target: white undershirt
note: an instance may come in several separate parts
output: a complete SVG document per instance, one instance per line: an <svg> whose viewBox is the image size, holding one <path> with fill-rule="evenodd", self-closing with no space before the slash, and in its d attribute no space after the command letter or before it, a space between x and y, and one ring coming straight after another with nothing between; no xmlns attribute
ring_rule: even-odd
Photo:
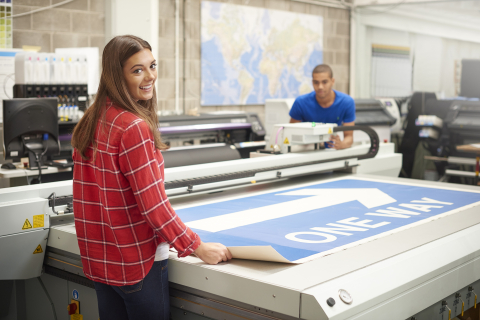
<svg viewBox="0 0 480 320"><path fill-rule="evenodd" d="M164 242L160 244L159 244L156 250L155 258L154 261L161 261L169 258L169 247L168 243Z"/></svg>

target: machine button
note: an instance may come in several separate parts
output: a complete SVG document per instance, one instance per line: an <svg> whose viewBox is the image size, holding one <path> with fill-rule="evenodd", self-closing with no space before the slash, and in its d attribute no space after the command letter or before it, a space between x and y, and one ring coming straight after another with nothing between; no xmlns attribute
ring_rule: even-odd
<svg viewBox="0 0 480 320"><path fill-rule="evenodd" d="M77 309L77 305L76 303L72 303L67 306L68 314L71 315L75 314Z"/></svg>
<svg viewBox="0 0 480 320"><path fill-rule="evenodd" d="M328 300L326 301L328 306L333 307L335 304L336 303L334 299L330 297L331 298L326 299Z"/></svg>
<svg viewBox="0 0 480 320"><path fill-rule="evenodd" d="M67 306L68 314L70 315L72 319L79 319L77 318L72 318L72 317L76 317L73 315L79 315L79 304L80 302L74 299L71 299L71 303ZM82 319L81 317L80 315L80 319Z"/></svg>
<svg viewBox="0 0 480 320"><path fill-rule="evenodd" d="M353 298L351 296L346 290L342 289L341 288L338 292L340 298L343 302L347 304L351 304L353 302Z"/></svg>

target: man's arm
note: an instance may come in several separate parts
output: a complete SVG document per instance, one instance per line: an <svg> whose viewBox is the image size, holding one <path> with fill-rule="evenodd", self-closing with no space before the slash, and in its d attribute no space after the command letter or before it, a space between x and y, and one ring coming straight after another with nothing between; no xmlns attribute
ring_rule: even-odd
<svg viewBox="0 0 480 320"><path fill-rule="evenodd" d="M304 116L303 114L301 105L298 99L296 99L292 106L292 107L289 112L290 119L290 123L297 123L302 122L303 119L304 121Z"/></svg>
<svg viewBox="0 0 480 320"><path fill-rule="evenodd" d="M353 131L344 131L344 138L343 142L338 136L331 136L333 143L331 142L326 142L329 146L330 148L334 148L338 150L341 149L350 148L353 143ZM356 122L350 122L348 123L343 123L343 126L354 126Z"/></svg>

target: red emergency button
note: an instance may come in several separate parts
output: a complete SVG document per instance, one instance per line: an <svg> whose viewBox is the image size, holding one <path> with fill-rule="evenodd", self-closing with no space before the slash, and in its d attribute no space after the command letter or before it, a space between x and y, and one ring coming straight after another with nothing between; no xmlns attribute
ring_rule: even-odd
<svg viewBox="0 0 480 320"><path fill-rule="evenodd" d="M72 303L67 306L68 314L71 315L75 314L77 309L77 305L76 303Z"/></svg>

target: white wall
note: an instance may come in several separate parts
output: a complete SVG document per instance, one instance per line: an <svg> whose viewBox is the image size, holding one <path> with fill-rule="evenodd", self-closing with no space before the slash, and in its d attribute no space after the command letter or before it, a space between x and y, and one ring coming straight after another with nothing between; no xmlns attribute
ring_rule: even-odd
<svg viewBox="0 0 480 320"><path fill-rule="evenodd" d="M410 38L411 48L413 49L412 56L414 60L413 67L413 87L414 91L420 91L437 92L441 91L440 80L442 77L442 38L419 34L410 34Z"/></svg>
<svg viewBox="0 0 480 320"><path fill-rule="evenodd" d="M151 46L154 57L158 57L159 43L159 1L165 0L144 0L140 1L120 0L106 0L105 3L106 8L105 13L105 36L107 44L114 36L129 34L137 36L147 41Z"/></svg>
<svg viewBox="0 0 480 320"><path fill-rule="evenodd" d="M480 14L477 21L475 14L479 11L474 9L472 15L466 13L469 8L465 8L460 12L456 12L449 4L441 6L416 5L402 6L389 10L382 8L356 9L352 19L356 47L352 49L355 70L352 76L352 96L359 98L367 98L371 96L370 84L372 44L378 44L409 47L411 51L411 59L413 66L413 91L434 91L441 97L455 97L454 71L455 61L463 59L480 59Z"/></svg>
<svg viewBox="0 0 480 320"><path fill-rule="evenodd" d="M455 95L455 89L453 84L454 74L454 65L453 61L464 59L480 59L480 43L475 43L462 41L451 39L442 39L442 77L440 80L440 90L444 92L446 97L451 97Z"/></svg>

